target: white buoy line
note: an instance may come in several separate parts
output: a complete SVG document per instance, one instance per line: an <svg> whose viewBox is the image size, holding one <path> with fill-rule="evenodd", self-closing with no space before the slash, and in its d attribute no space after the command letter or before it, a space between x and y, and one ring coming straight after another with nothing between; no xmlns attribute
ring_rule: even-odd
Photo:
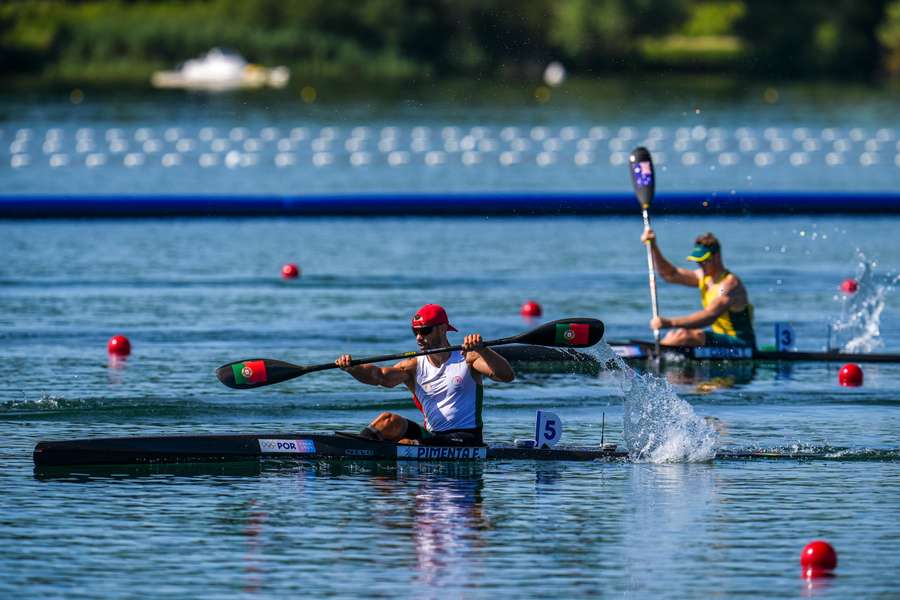
<svg viewBox="0 0 900 600"><path fill-rule="evenodd" d="M689 127L577 126L382 126L359 126L347 127L195 127L79 128L68 131L55 126L42 131L28 127L4 131L0 139L0 161L17 170L43 164L55 168L100 168L112 165L130 167L160 166L166 168L197 166L204 168L246 168L264 165L285 168L307 165L323 167L339 164L363 168L377 163L390 166L421 165L429 167L453 164L467 166L493 164L505 167L520 165L547 167L565 163L580 166L621 166L627 162L630 149L642 144L651 151L658 166L671 163L684 167L743 167L766 168L778 165L801 168L813 165L836 167L847 165L876 166L892 165L900 167L900 142L896 128L739 127L735 128L696 126Z"/></svg>

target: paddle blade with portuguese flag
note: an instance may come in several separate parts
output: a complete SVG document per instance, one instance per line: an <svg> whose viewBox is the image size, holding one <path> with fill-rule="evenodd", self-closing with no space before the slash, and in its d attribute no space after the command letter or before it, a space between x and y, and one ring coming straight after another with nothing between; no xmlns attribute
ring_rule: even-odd
<svg viewBox="0 0 900 600"><path fill-rule="evenodd" d="M216 370L217 377L223 384L236 389L249 389L281 382L302 374L304 368L286 362L270 359L250 359L226 364Z"/></svg>
<svg viewBox="0 0 900 600"><path fill-rule="evenodd" d="M583 347L590 345L590 326L586 324L574 323L568 324L557 324L556 329L556 340L557 344L563 344L571 346Z"/></svg>
<svg viewBox="0 0 900 600"><path fill-rule="evenodd" d="M547 346L581 348L595 345L602 340L604 333L604 325L601 320L590 318L568 318L550 322L520 336L517 342L522 343Z"/></svg>

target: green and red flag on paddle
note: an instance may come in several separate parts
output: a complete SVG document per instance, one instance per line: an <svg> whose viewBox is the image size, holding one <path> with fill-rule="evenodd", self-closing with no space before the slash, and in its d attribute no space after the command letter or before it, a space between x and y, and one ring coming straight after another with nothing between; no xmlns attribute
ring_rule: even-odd
<svg viewBox="0 0 900 600"><path fill-rule="evenodd" d="M233 364L232 367L235 383L242 384L265 383L267 380L266 366L264 360L257 360Z"/></svg>
<svg viewBox="0 0 900 600"><path fill-rule="evenodd" d="M556 324L556 330L555 341L560 344L579 345L588 345L590 342L590 324L569 323L567 324Z"/></svg>

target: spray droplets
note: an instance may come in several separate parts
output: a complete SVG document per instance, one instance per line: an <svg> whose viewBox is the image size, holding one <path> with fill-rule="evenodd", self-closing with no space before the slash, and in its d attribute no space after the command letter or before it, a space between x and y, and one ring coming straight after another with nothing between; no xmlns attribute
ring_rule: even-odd
<svg viewBox="0 0 900 600"><path fill-rule="evenodd" d="M884 343L880 336L880 325L881 315L886 305L887 297L900 281L900 275L891 273L884 275L876 275L877 261L868 259L862 252L858 252L859 272L855 279L857 288L852 295L841 295L842 309L841 317L831 326L832 338L844 353L869 353L883 347Z"/></svg>
<svg viewBox="0 0 900 600"><path fill-rule="evenodd" d="M623 431L624 441L632 458L636 460L658 463L665 462L704 462L714 458L718 445L719 437L715 429L695 413L690 404L680 398L668 382L651 374L641 374L632 369L604 342L597 347L600 363L606 365L615 378L623 393L624 415Z"/></svg>

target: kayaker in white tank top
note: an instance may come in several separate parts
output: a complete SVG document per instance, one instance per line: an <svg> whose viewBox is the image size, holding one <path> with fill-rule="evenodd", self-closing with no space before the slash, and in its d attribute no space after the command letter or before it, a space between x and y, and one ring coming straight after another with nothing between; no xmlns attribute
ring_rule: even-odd
<svg viewBox="0 0 900 600"><path fill-rule="evenodd" d="M481 413L482 405L482 385L473 378L463 351L451 352L450 359L439 365L433 365L426 355L417 357L417 365L415 381L414 401L424 416L426 429L431 432L438 432L454 429L473 429L482 425Z"/></svg>
<svg viewBox="0 0 900 600"><path fill-rule="evenodd" d="M400 415L388 412L382 413L360 434L369 438L403 443L433 445L482 445L482 385L484 376L497 381L510 382L516 377L507 360L491 349L483 346L480 334L467 334L462 344L463 351L445 352L406 359L391 367L380 367L370 364L351 367L352 356L348 355L339 356L335 363L363 383L391 388L403 383L412 392L414 401L425 417L424 427ZM449 322L445 310L437 304L427 304L418 310L412 320L412 327L418 346L423 350L450 346L446 331L457 331Z"/></svg>

